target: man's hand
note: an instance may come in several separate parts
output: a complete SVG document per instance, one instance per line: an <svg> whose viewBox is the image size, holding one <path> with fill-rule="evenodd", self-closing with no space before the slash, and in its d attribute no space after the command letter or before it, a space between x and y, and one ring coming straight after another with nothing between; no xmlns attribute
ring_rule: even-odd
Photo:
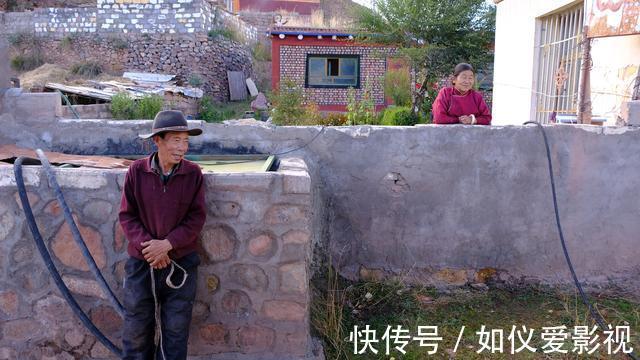
<svg viewBox="0 0 640 360"><path fill-rule="evenodd" d="M167 239L161 240L154 239L149 241L142 243L143 248L142 252L145 259L148 263L157 265L162 263L162 261L166 256L168 259L168 252L173 248L170 242Z"/></svg>
<svg viewBox="0 0 640 360"><path fill-rule="evenodd" d="M151 267L155 269L162 269L170 265L171 261L171 260L168 255L165 255L158 258L152 262L150 264Z"/></svg>
<svg viewBox="0 0 640 360"><path fill-rule="evenodd" d="M472 119L471 116L467 115L463 115L458 118L460 122L460 123L464 124L469 125L472 123Z"/></svg>

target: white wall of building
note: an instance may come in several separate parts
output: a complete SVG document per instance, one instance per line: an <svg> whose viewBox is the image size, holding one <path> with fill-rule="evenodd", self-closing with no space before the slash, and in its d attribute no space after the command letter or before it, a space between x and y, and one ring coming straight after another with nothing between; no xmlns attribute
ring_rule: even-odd
<svg viewBox="0 0 640 360"><path fill-rule="evenodd" d="M592 56L593 66L591 72L591 89L592 111L593 115L607 118L606 125L615 125L620 112L622 102L630 100L633 92L633 87L640 63L640 35L631 35L616 37L598 38L592 40Z"/></svg>
<svg viewBox="0 0 640 360"><path fill-rule="evenodd" d="M494 70L494 83L492 113L494 125L504 125L521 124L531 119L534 111L535 98L533 92L535 90L534 75L537 64L535 57L536 36L538 29L536 19L553 12L560 8L564 8L575 4L581 1L569 0L502 0L497 6Z"/></svg>
<svg viewBox="0 0 640 360"><path fill-rule="evenodd" d="M537 54L536 48L539 32L539 18L572 6L583 1L567 0L503 0L497 4L495 49L493 105L492 112L494 125L507 125L520 124L533 118L535 113ZM632 81L640 63L640 34L622 37L594 39L592 43L592 57L594 65L591 74L591 84L594 116L607 116L607 124L614 124L622 101L629 98L633 86ZM621 96L626 92L627 96Z"/></svg>

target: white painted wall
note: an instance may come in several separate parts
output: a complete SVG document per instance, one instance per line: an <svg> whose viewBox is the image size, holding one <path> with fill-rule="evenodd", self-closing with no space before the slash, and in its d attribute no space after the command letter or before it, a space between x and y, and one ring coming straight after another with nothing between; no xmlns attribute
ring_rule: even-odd
<svg viewBox="0 0 640 360"><path fill-rule="evenodd" d="M573 0L502 0L497 6L494 70L494 87L492 112L494 125L503 125L520 124L533 118L535 111L535 98L537 58L536 46L539 29L539 18L582 2ZM630 96L632 86L631 82L640 62L640 34L622 37L594 39L592 45L592 57L594 65L591 74L591 80L593 107L593 114L608 117L607 125L613 124L621 103L625 97L620 95L626 90Z"/></svg>
<svg viewBox="0 0 640 360"><path fill-rule="evenodd" d="M591 71L591 90L592 110L593 116L601 116L607 119L606 125L615 125L620 112L620 108L623 101L629 101L632 95L635 77L638 73L638 67L640 63L640 35L628 35L630 36L613 37L593 39L592 44L592 53L593 67Z"/></svg>
<svg viewBox="0 0 640 360"><path fill-rule="evenodd" d="M500 125L521 124L531 119L534 109L534 103L533 90L535 90L534 75L536 67L535 54L536 35L538 30L536 19L553 12L558 9L573 5L581 1L569 0L502 0L497 6L494 70L494 83L492 113L493 119L491 124Z"/></svg>

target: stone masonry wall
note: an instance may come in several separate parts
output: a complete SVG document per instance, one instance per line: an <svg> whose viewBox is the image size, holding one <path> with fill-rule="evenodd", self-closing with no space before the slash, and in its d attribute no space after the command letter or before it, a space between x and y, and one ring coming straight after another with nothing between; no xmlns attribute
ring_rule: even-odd
<svg viewBox="0 0 640 360"><path fill-rule="evenodd" d="M213 9L209 3L203 0L181 0L177 1L161 0L97 0L97 7L67 8L38 8L29 12L18 12L2 13L0 20L6 24L5 28L9 33L22 32L31 32L59 37L63 37L70 34L95 33L179 34L205 34L211 29L214 19Z"/></svg>
<svg viewBox="0 0 640 360"><path fill-rule="evenodd" d="M361 99L366 87L369 86L376 105L383 105L385 101L384 94L384 83L383 78L386 71L386 58L395 54L396 50L392 48L365 46L298 46L282 45L280 49L280 67L281 81L288 79L292 80L304 90L307 99L321 105L344 105L348 104L347 89L325 88L305 88L305 74L307 54L325 54L360 55L360 88L356 90L356 98Z"/></svg>
<svg viewBox="0 0 640 360"><path fill-rule="evenodd" d="M311 355L308 276L310 256L311 196L310 179L303 161L296 159L282 161L279 172L252 174L206 174L208 217L199 241L202 264L199 268L197 297L194 309L189 348L192 359L301 359ZM4 255L0 259L0 353L3 358L115 359L78 321L55 287L34 244L19 203L12 166L0 166L0 196L5 200L0 205L0 249ZM56 169L57 177L85 240L105 278L121 300L127 242L117 220L117 216L125 170ZM39 166L24 166L25 182L39 227L65 282L93 321L119 347L122 321L113 309L90 272L74 242L43 172Z"/></svg>
<svg viewBox="0 0 640 360"><path fill-rule="evenodd" d="M266 40L267 38L266 32L247 22L237 15L233 14L221 9L217 9L217 15L220 21L220 25L227 28L232 29L238 33L239 33L244 42L248 44L253 44L261 40Z"/></svg>
<svg viewBox="0 0 640 360"><path fill-rule="evenodd" d="M97 22L102 31L153 33L186 33L207 32L211 25L210 19L204 16L205 5L203 0L181 0L177 1L161 0L97 0L98 17Z"/></svg>
<svg viewBox="0 0 640 360"><path fill-rule="evenodd" d="M403 274L422 284L464 284L476 281L476 274L487 268L495 270L501 280L512 282L528 281L569 284L571 280L561 249L555 224L544 145L538 129L531 127L438 126L394 127L372 126L328 127L319 134L320 127L235 126L202 123L204 134L194 139L190 150L201 154L276 153L299 148L294 154L305 159L314 180L313 241L319 248L317 260L330 258L342 275L354 278L392 274ZM637 235L640 231L640 193L636 192L640 155L640 129L587 126L547 126L563 229L580 280L588 284L621 287L634 294L640 294L640 249L637 245ZM144 148L135 135L149 130L151 122L61 120L52 125L52 119L22 125L8 117L0 134L0 141L72 153L95 154L137 154ZM28 119L24 114L15 118Z"/></svg>
<svg viewBox="0 0 640 360"><path fill-rule="evenodd" d="M134 71L171 74L176 75L176 80L186 83L193 74L202 78L203 82L202 88L206 94L220 101L228 100L229 94L227 78L227 71L243 71L248 78L252 73L251 53L240 44L221 37L210 39L204 35L193 36L179 35L113 35L76 35L63 40L49 40L40 42L46 62L55 63L68 68L75 64L90 61L100 63L106 71L119 74L125 71Z"/></svg>

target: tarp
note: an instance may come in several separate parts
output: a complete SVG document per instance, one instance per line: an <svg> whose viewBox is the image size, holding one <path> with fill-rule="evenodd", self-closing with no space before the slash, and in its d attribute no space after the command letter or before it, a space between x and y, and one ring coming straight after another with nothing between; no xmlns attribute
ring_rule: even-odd
<svg viewBox="0 0 640 360"><path fill-rule="evenodd" d="M56 152L44 152L50 163L55 165L68 164L79 166L98 168L128 168L133 161L132 160L115 158L103 156L97 156L75 155L67 154ZM39 159L35 151L35 150L18 147L14 145L0 145L0 161L11 161L20 156L35 159Z"/></svg>

